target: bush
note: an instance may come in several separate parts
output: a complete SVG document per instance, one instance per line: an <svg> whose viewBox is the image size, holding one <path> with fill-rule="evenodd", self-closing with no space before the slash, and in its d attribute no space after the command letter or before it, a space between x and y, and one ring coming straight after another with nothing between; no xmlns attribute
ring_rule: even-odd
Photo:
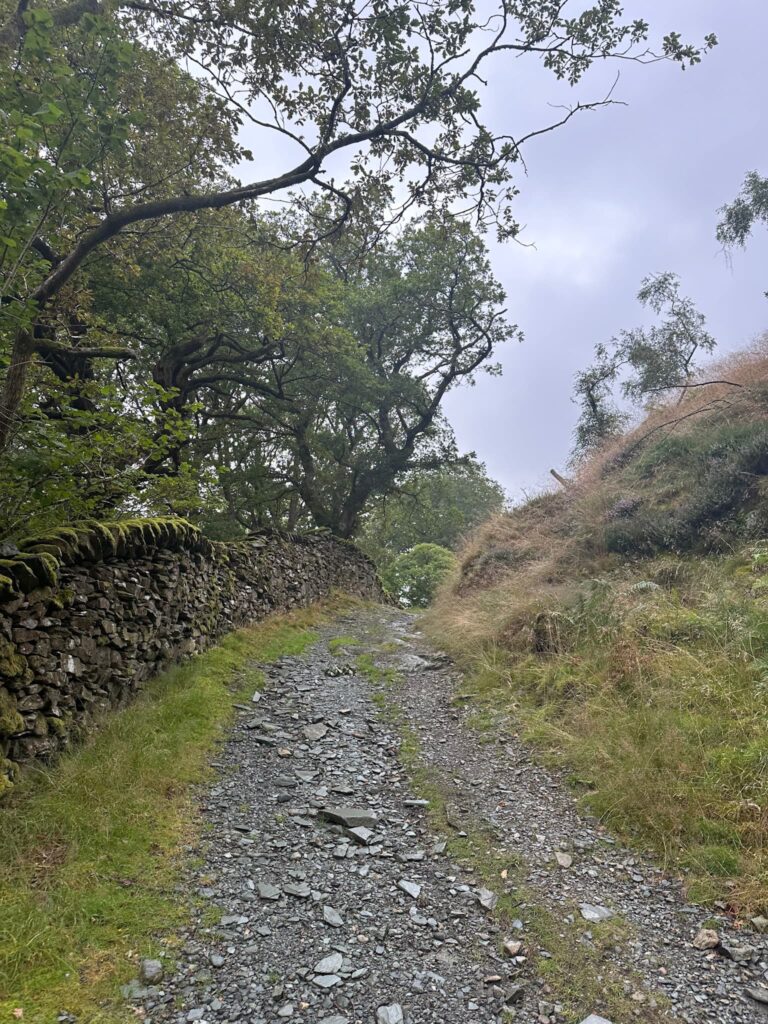
<svg viewBox="0 0 768 1024"><path fill-rule="evenodd" d="M384 581L387 588L401 603L414 607L425 607L430 604L438 586L456 565L456 560L451 551L436 544L425 543L417 545L398 556L386 571Z"/></svg>

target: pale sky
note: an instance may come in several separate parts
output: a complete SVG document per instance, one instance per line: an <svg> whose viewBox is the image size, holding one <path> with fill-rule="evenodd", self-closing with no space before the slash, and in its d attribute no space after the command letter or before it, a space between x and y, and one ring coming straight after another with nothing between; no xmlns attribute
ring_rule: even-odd
<svg viewBox="0 0 768 1024"><path fill-rule="evenodd" d="M509 311L525 332L525 341L502 354L503 377L483 377L476 386L450 395L445 407L463 449L474 449L514 498L547 482L550 467L564 467L578 410L570 401L573 374L589 362L594 343L647 320L635 296L644 275L668 269L680 274L683 293L693 296L723 352L743 347L768 327L768 231L758 228L746 250L735 254L730 267L715 239L718 208L736 196L746 172L755 168L768 176L768 69L764 50L768 32L768 0L633 0L625 6L662 30L674 29L695 40L714 30L721 43L698 67L682 72L672 65L623 65L615 97L630 104L585 114L557 132L535 141L526 153L528 176L521 181L516 213L535 249L493 244L493 268L507 290ZM531 66L505 71L503 92L484 98L496 126L513 111L525 121L548 93L560 95L550 81ZM616 68L603 67L577 93L584 98L600 97L599 83L611 81Z"/></svg>
<svg viewBox="0 0 768 1024"><path fill-rule="evenodd" d="M768 73L764 51L768 32L768 0L626 0L626 15L650 21L655 41L672 29L699 43L708 32L716 33L721 43L698 67L682 72L677 65L604 64L592 70L576 91L559 83L534 60L504 56L488 67L488 87L483 93L483 119L499 131L519 136L559 118L558 104L602 99L621 70L613 97L628 104L582 114L552 134L534 140L525 152L528 176L521 174L514 215L526 228L523 239L536 248L490 240L495 273L507 290L510 316L525 332L525 341L502 352L503 377L480 377L476 386L449 394L445 408L463 450L474 450L514 498L546 484L550 467L564 468L578 411L570 400L574 373L588 363L595 343L647 320L635 297L643 276L666 269L680 274L683 294L691 295L705 314L722 353L745 346L768 326L768 231L759 228L745 252L737 252L729 266L715 239L718 208L735 197L748 169L768 174ZM254 147L255 163L237 169L244 181L289 167L297 154L273 138L268 143L244 131L244 142Z"/></svg>

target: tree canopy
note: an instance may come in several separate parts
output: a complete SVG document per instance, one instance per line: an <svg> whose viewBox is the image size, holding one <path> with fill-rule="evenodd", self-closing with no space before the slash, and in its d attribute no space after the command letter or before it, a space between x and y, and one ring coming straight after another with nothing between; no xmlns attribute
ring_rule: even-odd
<svg viewBox="0 0 768 1024"><path fill-rule="evenodd" d="M498 347L520 335L487 259L485 233L514 238L516 180L527 142L612 99L582 96L526 131L487 124L481 99L497 65L511 56L541 63L555 77L576 88L596 60L697 63L715 38L692 45L672 31L654 46L645 20L626 20L618 0L601 0L572 13L567 2L499 0L490 9L472 0L380 0L363 7L322 1L233 6L213 0L57 0L0 1L0 206L0 513L3 537L85 516L167 511L189 515L218 535L231 537L263 525L323 527L345 536L356 535L375 503L420 477L469 466L441 409L448 392L495 368ZM280 167L255 173L274 139ZM282 198L279 214L258 203L268 196ZM259 148L256 159L242 144L245 129Z"/></svg>
<svg viewBox="0 0 768 1024"><path fill-rule="evenodd" d="M503 488L488 476L484 465L466 456L461 462L431 470L412 471L397 481L396 489L370 503L358 535L359 544L381 565L386 566L400 554L419 544L431 542L454 551L473 529L505 508L506 498Z"/></svg>
<svg viewBox="0 0 768 1024"><path fill-rule="evenodd" d="M730 203L720 209L721 219L717 228L717 237L727 251L737 247L744 248L756 225L762 223L768 227L768 178L762 176L756 171L751 171L746 176L738 196Z"/></svg>
<svg viewBox="0 0 768 1024"><path fill-rule="evenodd" d="M667 272L645 277L638 293L638 300L660 318L656 324L622 331L608 343L599 343L595 348L595 359L592 365L577 374L574 389L575 398L582 410L575 430L574 455L578 458L620 431L628 420L628 411L617 404L615 394L636 405L647 406L676 390L682 392L692 384L698 365L695 359L699 353L712 353L717 341L706 331L706 318L689 298L680 295L680 282L676 274Z"/></svg>

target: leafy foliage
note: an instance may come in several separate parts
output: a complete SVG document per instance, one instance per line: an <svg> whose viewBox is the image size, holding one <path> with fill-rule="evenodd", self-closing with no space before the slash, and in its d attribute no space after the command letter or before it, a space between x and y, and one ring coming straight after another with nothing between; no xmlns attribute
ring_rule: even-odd
<svg viewBox="0 0 768 1024"><path fill-rule="evenodd" d="M383 581L388 590L400 601L408 606L423 608L430 604L440 584L457 564L453 552L434 543L421 543L397 556L389 566L383 575Z"/></svg>
<svg viewBox="0 0 768 1024"><path fill-rule="evenodd" d="M398 555L419 544L430 542L455 551L464 537L475 527L504 508L506 499L503 488L488 476L483 465L472 458L456 465L433 470L411 472L398 482L396 491L373 502L365 514L357 542L383 568Z"/></svg>
<svg viewBox="0 0 768 1024"><path fill-rule="evenodd" d="M581 415L575 431L574 457L579 457L620 432L627 422L627 413L618 407L614 399L614 390L618 383L620 396L633 403L649 406L671 391L690 387L698 366L695 361L698 352L712 353L717 341L706 331L706 319L689 298L680 295L678 275L666 272L646 277L638 294L639 301L660 317L660 322L650 327L624 330L607 344L601 343L595 347L595 363L577 375L574 391L581 408Z"/></svg>
<svg viewBox="0 0 768 1024"><path fill-rule="evenodd" d="M768 178L762 176L755 171L751 171L746 176L739 195L719 211L722 217L717 229L717 238L727 250L737 247L744 247L755 226L762 222L768 226Z"/></svg>
<svg viewBox="0 0 768 1024"><path fill-rule="evenodd" d="M458 462L455 440L440 411L445 393L492 367L494 350L518 332L506 319L503 293L490 271L481 233L492 225L502 237L515 236L515 178L527 140L603 103L581 100L525 134L493 130L483 119L477 83L509 54L543 64L555 77L576 87L595 61L667 59L688 67L716 42L712 36L696 47L670 32L654 51L644 20L626 21L618 2L599 0L575 18L548 0L500 0L494 13L470 0L384 0L369 9L317 0L266 5L84 0L0 4L0 157L0 508L4 536L14 537L25 518L38 530L70 517L172 512L194 517L220 536L236 535L268 522L296 526L314 523L352 536L370 502L391 490L406 474ZM254 156L238 141L244 128L266 149L278 135L286 165L265 180L237 181L232 168L247 169ZM265 215L255 202L278 193L288 202L283 216Z"/></svg>

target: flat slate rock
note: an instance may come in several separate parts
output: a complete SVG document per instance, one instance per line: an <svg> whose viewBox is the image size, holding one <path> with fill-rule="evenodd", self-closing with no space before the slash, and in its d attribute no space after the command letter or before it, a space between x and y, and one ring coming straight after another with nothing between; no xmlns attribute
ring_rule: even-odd
<svg viewBox="0 0 768 1024"><path fill-rule="evenodd" d="M615 916L613 911L603 906L588 904L580 904L580 912L583 919L589 922L598 923L608 920Z"/></svg>
<svg viewBox="0 0 768 1024"><path fill-rule="evenodd" d="M320 816L329 821L343 825L350 829L361 827L375 827L378 822L377 817L368 809L345 806L330 806L320 810Z"/></svg>
<svg viewBox="0 0 768 1024"><path fill-rule="evenodd" d="M339 928L343 926L344 922L340 914L333 907L327 906L323 906L323 918L326 923L332 927Z"/></svg>

